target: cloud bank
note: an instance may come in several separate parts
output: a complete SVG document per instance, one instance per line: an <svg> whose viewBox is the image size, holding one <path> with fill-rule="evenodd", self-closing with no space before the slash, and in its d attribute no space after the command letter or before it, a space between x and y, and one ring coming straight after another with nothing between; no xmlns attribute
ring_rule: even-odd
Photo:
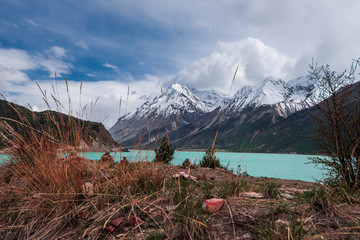
<svg viewBox="0 0 360 240"><path fill-rule="evenodd" d="M31 55L27 52L23 50L17 49L10 49L0 48L0 85L5 89L10 86L15 84L24 83L30 81L30 79L26 72L32 70L40 69L48 72L50 77L54 77L55 73L62 74L69 73L72 66L71 63L65 61L64 58L66 58L66 50L58 46L54 46L47 50L42 54L38 53L34 55Z"/></svg>
<svg viewBox="0 0 360 240"><path fill-rule="evenodd" d="M177 74L167 79L167 83L175 82L182 83L200 89L217 89L224 92L229 90L235 70L238 66L237 76L233 86L235 89L245 85L254 85L267 77L272 76L276 78L280 78L289 80L290 74L296 63L296 60L289 57L272 47L266 45L258 39L252 38L247 38L243 40L234 42L219 42L220 51L214 52L208 56L198 61L193 62L191 66L182 70Z"/></svg>

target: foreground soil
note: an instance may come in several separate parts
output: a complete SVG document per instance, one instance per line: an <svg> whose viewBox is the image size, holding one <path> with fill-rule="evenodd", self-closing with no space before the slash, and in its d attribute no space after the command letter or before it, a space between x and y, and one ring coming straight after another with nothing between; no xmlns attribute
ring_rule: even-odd
<svg viewBox="0 0 360 240"><path fill-rule="evenodd" d="M40 190L20 191L26 189L26 179L11 173L6 169L2 169L1 196L0 239L179 239L360 239L360 200L357 193L341 188L329 188L320 184L301 181L265 178L257 178L249 176L236 176L232 172L218 168L214 169L198 167L192 168L183 168L160 163L118 163L114 164L102 163L81 159L82 163L91 173L81 179L80 195L74 190L75 198L65 197L64 193L55 194ZM225 204L218 212L208 213L202 207L204 200L213 198L225 199ZM63 212L56 207L64 203ZM181 172L184 172L182 177L174 177ZM123 179L129 179L120 184Z"/></svg>

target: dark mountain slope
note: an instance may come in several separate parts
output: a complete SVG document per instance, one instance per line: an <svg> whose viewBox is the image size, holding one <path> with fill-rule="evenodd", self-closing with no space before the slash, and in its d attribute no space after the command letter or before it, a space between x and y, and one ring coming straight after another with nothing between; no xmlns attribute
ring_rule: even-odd
<svg viewBox="0 0 360 240"><path fill-rule="evenodd" d="M68 136L71 134L80 134L80 138L85 146L96 149L113 148L118 146L111 136L102 124L83 120L53 111L33 112L24 107L8 102L4 100L0 100L0 115L1 121L7 123L16 131L21 135L27 137L28 131L23 125L28 125L37 130L44 133L48 133L60 140L61 137ZM0 142L0 147L4 147L5 143L2 139ZM4 129L2 125L1 133ZM68 140L71 142L70 136Z"/></svg>

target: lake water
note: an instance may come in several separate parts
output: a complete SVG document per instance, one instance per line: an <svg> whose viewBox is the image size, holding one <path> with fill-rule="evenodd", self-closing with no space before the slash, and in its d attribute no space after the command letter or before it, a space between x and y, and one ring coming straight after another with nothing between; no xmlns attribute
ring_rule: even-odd
<svg viewBox="0 0 360 240"><path fill-rule="evenodd" d="M310 155L271 154L259 153L238 153L216 152L216 157L220 159L221 164L228 167L236 172L240 164L242 172L246 171L250 175L256 177L261 177L259 176L276 178L301 180L313 182L322 178L322 174L323 172L312 164L308 164ZM115 161L119 161L124 157L131 161L142 159L144 161L152 161L155 155L154 151L140 151L134 150L127 153L118 153L114 156L113 154ZM177 165L181 165L184 160L188 158L194 163L198 163L204 155L204 152L187 152L175 152L174 159L171 164ZM94 153L82 153L86 158L97 160L101 158L102 153Z"/></svg>
<svg viewBox="0 0 360 240"><path fill-rule="evenodd" d="M322 178L322 174L323 172L312 164L308 164L310 155L271 154L257 153L238 153L216 152L216 157L220 159L221 164L237 172L240 166L242 172L246 171L250 175L256 177L261 177L259 176L276 178L301 180L313 182ZM117 162L124 157L131 161L137 161L140 159L144 161L152 161L155 155L154 151L143 151L133 150L129 152L123 153L111 154ZM177 165L181 165L186 158L190 159L192 163L198 163L204 155L204 152L187 152L183 151L181 152L175 152L174 159L171 164ZM83 153L81 154L89 159L99 160L103 153L97 152L90 152L88 153ZM0 155L0 162L8 156L5 155Z"/></svg>

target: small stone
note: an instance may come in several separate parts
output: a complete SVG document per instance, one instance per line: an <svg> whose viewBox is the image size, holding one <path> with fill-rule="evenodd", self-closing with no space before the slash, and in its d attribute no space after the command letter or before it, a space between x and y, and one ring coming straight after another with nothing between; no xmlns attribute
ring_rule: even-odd
<svg viewBox="0 0 360 240"><path fill-rule="evenodd" d="M117 227L122 223L124 219L122 218L117 218L113 220L112 219L111 224L116 227Z"/></svg>
<svg viewBox="0 0 360 240"><path fill-rule="evenodd" d="M82 188L85 193L90 194L94 194L94 185L92 183L88 182L86 182L86 183L82 185Z"/></svg>
<svg viewBox="0 0 360 240"><path fill-rule="evenodd" d="M246 193L241 193L240 196L243 197L252 198L259 199L264 198L264 194L263 193L249 192L244 192Z"/></svg>
<svg viewBox="0 0 360 240"><path fill-rule="evenodd" d="M197 181L197 178L188 174L187 174L184 172L180 172L178 173L173 175L172 177L175 178L181 178L190 179L194 181Z"/></svg>
<svg viewBox="0 0 360 240"><path fill-rule="evenodd" d="M139 218L134 216L132 216L128 219L128 223L132 226L134 226L142 222L143 221Z"/></svg>
<svg viewBox="0 0 360 240"><path fill-rule="evenodd" d="M105 228L105 230L106 230L111 233L115 230L115 227L110 224L107 224Z"/></svg>
<svg viewBox="0 0 360 240"><path fill-rule="evenodd" d="M176 209L176 205L172 205L170 206L166 206L165 209L169 211L174 211Z"/></svg>
<svg viewBox="0 0 360 240"><path fill-rule="evenodd" d="M87 219L89 215L89 212L87 211L80 211L78 214L81 219Z"/></svg>
<svg viewBox="0 0 360 240"><path fill-rule="evenodd" d="M245 233L247 234L242 235L242 238L245 239L252 239L252 237L250 233Z"/></svg>
<svg viewBox="0 0 360 240"><path fill-rule="evenodd" d="M285 193L281 193L281 197L282 197L288 200L294 199L294 196L290 194Z"/></svg>
<svg viewBox="0 0 360 240"><path fill-rule="evenodd" d="M205 211L210 213L212 214L216 213L221 210L226 200L218 198L213 198L211 199L205 200L202 205L202 207Z"/></svg>
<svg viewBox="0 0 360 240"><path fill-rule="evenodd" d="M288 225L289 227L289 222L281 219L279 219L275 221L275 226L278 230L279 229L283 226L287 227Z"/></svg>

